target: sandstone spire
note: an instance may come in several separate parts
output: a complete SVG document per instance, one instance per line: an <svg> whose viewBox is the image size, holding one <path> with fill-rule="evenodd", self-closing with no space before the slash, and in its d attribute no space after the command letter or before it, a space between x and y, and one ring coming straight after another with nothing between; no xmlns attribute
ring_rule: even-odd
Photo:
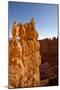
<svg viewBox="0 0 60 90"><path fill-rule="evenodd" d="M13 37L12 40L12 45L10 45L9 50L9 88L23 87L27 87L38 86L40 85L40 72L39 67L41 63L41 58L39 48L40 48L38 40L38 34L35 28L35 20L33 17L30 23L22 24L23 23L18 24L14 23L13 25L12 32ZM20 38L17 42L16 38L18 37Z"/></svg>

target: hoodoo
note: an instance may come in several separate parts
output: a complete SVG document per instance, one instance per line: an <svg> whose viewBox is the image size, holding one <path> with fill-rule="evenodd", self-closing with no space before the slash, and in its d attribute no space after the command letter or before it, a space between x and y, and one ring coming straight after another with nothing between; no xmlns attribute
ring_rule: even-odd
<svg viewBox="0 0 60 90"><path fill-rule="evenodd" d="M39 71L40 67L39 69L41 62L41 57L39 49L40 49L40 45L38 39L38 34L35 27L35 21L33 17L31 21L29 22L31 23L21 24L23 23L16 24L16 21L13 25L12 32L12 39L10 44L9 45L9 88L25 87L39 86L40 84L40 69Z"/></svg>

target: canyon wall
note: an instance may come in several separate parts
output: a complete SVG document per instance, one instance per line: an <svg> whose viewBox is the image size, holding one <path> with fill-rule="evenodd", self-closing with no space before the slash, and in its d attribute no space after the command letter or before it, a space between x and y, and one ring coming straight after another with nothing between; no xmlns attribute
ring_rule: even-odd
<svg viewBox="0 0 60 90"><path fill-rule="evenodd" d="M40 46L41 60L42 60L41 63L40 69L41 75L41 79L49 78L52 79L50 78L54 79L52 78L57 78L57 82L58 80L58 38L55 38L55 36L52 40L47 38L42 40L38 40L40 41Z"/></svg>

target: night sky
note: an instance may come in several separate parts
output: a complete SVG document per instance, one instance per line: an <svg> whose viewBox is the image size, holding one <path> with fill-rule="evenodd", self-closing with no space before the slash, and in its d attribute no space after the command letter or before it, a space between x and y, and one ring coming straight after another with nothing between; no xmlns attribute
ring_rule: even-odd
<svg viewBox="0 0 60 90"><path fill-rule="evenodd" d="M16 21L18 24L20 22L25 23L30 22L31 18L34 17L36 21L36 28L39 34L39 38L37 39L51 38L55 36L56 38L58 34L57 31L58 33L58 5L56 4L45 4L37 3L39 4L35 3L31 3L19 2L8 2L8 15L9 29L9 38L11 38L12 26L14 21Z"/></svg>

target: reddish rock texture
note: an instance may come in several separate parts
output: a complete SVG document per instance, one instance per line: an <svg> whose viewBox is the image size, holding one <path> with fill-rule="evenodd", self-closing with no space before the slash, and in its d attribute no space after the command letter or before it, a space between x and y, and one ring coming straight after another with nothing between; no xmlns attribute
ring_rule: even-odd
<svg viewBox="0 0 60 90"><path fill-rule="evenodd" d="M43 64L46 60L47 61L52 64L49 65L54 65L58 63L58 59L57 61L58 57L58 39L54 38L51 40L52 39L48 39L40 40L40 50L42 57L41 55L42 61Z"/></svg>
<svg viewBox="0 0 60 90"><path fill-rule="evenodd" d="M40 46L41 60L42 60L41 63L40 69L41 75L41 79L50 78L48 79L53 79L58 78L58 39L55 38L55 36L52 40L47 38L47 39L40 40ZM58 82L58 79L57 80Z"/></svg>

